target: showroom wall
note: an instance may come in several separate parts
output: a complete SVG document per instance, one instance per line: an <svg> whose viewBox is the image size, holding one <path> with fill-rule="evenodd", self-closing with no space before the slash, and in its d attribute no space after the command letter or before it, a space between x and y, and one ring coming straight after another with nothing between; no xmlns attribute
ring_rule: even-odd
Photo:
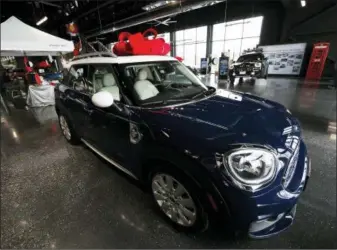
<svg viewBox="0 0 337 250"><path fill-rule="evenodd" d="M309 4L305 8L297 7L286 9L286 12L281 39L282 42L295 41L313 43L324 41L328 41L331 43L329 55L333 60L337 60L337 3L333 3L332 1L314 1Z"/></svg>
<svg viewBox="0 0 337 250"><path fill-rule="evenodd" d="M328 58L325 64L325 67L322 75L326 77L331 77L337 74L336 71L335 66L337 59L337 7L337 2L331 1L327 1L311 0L304 9L298 6L290 6L286 9L286 13L281 38L282 42L307 42L311 51L311 45L318 42L330 42L330 46Z"/></svg>

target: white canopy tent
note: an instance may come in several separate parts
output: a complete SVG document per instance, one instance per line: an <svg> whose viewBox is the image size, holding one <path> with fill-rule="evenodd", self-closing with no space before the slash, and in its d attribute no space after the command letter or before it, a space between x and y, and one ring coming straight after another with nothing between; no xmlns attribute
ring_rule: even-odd
<svg viewBox="0 0 337 250"><path fill-rule="evenodd" d="M1 24L1 56L47 56L49 55L54 56L58 55L58 52L72 52L74 48L73 42L51 35L28 25L24 23L15 17L13 16Z"/></svg>

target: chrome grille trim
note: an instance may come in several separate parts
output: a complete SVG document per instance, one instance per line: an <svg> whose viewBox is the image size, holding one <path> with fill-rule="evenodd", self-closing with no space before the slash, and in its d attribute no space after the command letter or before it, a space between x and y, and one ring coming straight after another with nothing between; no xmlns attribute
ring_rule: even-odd
<svg viewBox="0 0 337 250"><path fill-rule="evenodd" d="M292 142L289 146L290 150L293 151L293 155L289 161L288 166L283 177L283 185L286 189L292 179L296 169L297 162L298 162L300 147L300 141L298 137L293 137Z"/></svg>

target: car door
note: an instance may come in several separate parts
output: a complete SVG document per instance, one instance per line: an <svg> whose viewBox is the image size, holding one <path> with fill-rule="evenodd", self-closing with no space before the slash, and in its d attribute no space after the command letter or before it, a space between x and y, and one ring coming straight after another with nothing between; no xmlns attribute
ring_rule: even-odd
<svg viewBox="0 0 337 250"><path fill-rule="evenodd" d="M73 65L69 70L68 82L65 83L66 85L64 89L60 95L60 98L64 104L64 106L67 110L67 114L73 125L78 135L82 137L84 130L84 122L86 118L86 113L84 109L86 105L87 91L88 93L87 86L85 80L87 73L87 65Z"/></svg>
<svg viewBox="0 0 337 250"><path fill-rule="evenodd" d="M112 94L114 98L114 105L108 108L102 108L96 107L90 100L86 107L87 117L86 115L85 132L85 136L86 140L102 153L110 159L121 164L125 164L127 162L128 152L130 148L129 133L129 115L121 97L118 81L114 68L109 64L93 64L89 66L89 75L87 81L92 83L94 91L93 94L102 91L106 91Z"/></svg>

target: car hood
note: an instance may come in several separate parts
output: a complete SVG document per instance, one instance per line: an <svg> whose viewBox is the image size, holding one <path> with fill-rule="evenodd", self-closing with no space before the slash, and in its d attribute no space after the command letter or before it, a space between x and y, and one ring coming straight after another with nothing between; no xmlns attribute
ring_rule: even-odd
<svg viewBox="0 0 337 250"><path fill-rule="evenodd" d="M216 94L205 99L185 104L181 104L169 107L153 109L141 109L141 116L144 121L156 135L161 134L169 140L175 140L179 145L183 146L188 143L190 147L195 147L198 142L208 148L217 147L225 147L231 144L239 143L266 144L276 148L283 144L283 146L288 133L293 132L291 128L295 125L299 128L297 120L292 117L282 105L248 94L223 90L217 90Z"/></svg>

